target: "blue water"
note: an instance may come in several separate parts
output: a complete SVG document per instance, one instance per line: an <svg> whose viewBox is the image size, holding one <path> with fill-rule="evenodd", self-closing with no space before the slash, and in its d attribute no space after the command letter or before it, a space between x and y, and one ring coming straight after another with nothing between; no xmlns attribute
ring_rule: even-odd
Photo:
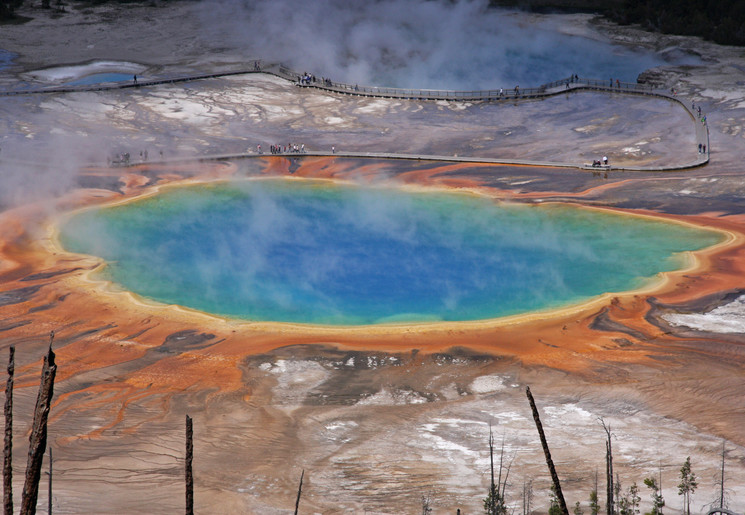
<svg viewBox="0 0 745 515"><path fill-rule="evenodd" d="M17 55L13 53L6 50L0 49L0 70L4 70L10 66Z"/></svg>
<svg viewBox="0 0 745 515"><path fill-rule="evenodd" d="M133 74L129 73L98 73L68 82L67 85L91 85L108 82L116 82L133 81Z"/></svg>
<svg viewBox="0 0 745 515"><path fill-rule="evenodd" d="M266 49L265 60L285 63L295 69L353 84L409 88L476 90L537 86L577 74L581 77L608 80L612 78L635 83L639 74L649 68L667 64L701 64L700 58L679 49L669 49L659 52L640 46L631 47L615 44L587 21L581 22L574 16L556 15L542 16L506 9L490 8L487 0L450 1L436 0L409 2L341 2L331 1L301 2L301 8L296 0L276 0L272 2L253 2L249 8L239 2L231 4L231 12L222 14L220 36L246 42L251 47ZM212 9L205 11L204 22L207 26L216 18ZM276 23L277 12L282 12L282 23Z"/></svg>
<svg viewBox="0 0 745 515"><path fill-rule="evenodd" d="M305 181L269 180L180 188L122 206L97 209L76 215L62 227L61 241L68 250L99 256L107 261L103 276L147 298L227 316L249 319L332 324L369 324L396 321L467 320L491 318L574 303L606 292L627 290L639 286L659 272L680 267L679 252L709 246L721 240L720 234L663 222L616 215L557 205L537 206L499 204L484 198L454 193L412 193L394 189L375 189Z"/></svg>
<svg viewBox="0 0 745 515"><path fill-rule="evenodd" d="M667 64L698 64L701 60L690 54L671 61L652 51L624 47L607 42L535 29L530 33L523 34L520 40L507 40L498 42L496 47L475 47L457 58L446 54L441 62L436 58L425 61L412 61L399 68L386 67L384 63L372 63L371 84L411 88L454 89L459 90L509 88L519 85L523 87L535 87L574 75L584 78L607 80L611 78L626 82L635 83L640 73L648 69ZM542 44L533 44L537 39Z"/></svg>

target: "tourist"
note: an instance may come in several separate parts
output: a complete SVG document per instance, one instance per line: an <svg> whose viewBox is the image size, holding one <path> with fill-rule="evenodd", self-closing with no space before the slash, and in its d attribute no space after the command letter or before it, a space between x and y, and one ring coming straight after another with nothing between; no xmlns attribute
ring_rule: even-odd
<svg viewBox="0 0 745 515"><path fill-rule="evenodd" d="M702 152L702 145L700 142L698 145L698 153L701 154Z"/></svg>
<svg viewBox="0 0 745 515"><path fill-rule="evenodd" d="M703 145L703 153L706 154L707 150L707 149L706 145Z"/></svg>
<svg viewBox="0 0 745 515"><path fill-rule="evenodd" d="M136 73L133 77L133 81L136 86L137 83L137 78Z"/></svg>
<svg viewBox="0 0 745 515"><path fill-rule="evenodd" d="M335 154L335 148L336 147L332 146L332 154Z"/></svg>
<svg viewBox="0 0 745 515"><path fill-rule="evenodd" d="M609 157L605 156L602 158L603 164L604 165L608 165L608 158Z"/></svg>

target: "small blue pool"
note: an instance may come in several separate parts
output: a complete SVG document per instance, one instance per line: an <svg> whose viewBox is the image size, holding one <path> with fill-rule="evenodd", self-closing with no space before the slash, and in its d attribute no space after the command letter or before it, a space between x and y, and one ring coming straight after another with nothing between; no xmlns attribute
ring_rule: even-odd
<svg viewBox="0 0 745 515"><path fill-rule="evenodd" d="M66 83L66 84L75 86L80 85L93 85L101 83L114 82L119 82L132 81L134 76L132 73L97 73L80 78Z"/></svg>

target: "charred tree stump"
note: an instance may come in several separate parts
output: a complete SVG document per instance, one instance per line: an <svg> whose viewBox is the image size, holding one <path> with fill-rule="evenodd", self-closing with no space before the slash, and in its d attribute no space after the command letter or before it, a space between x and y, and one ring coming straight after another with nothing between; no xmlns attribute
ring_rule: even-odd
<svg viewBox="0 0 745 515"><path fill-rule="evenodd" d="M13 399L14 377L14 357L15 349L12 345L9 350L9 360L7 369L8 375L5 394L6 398L4 407L5 425L4 448L3 485L4 487L4 515L13 515L12 475L12 455L13 423L12 419Z"/></svg>
<svg viewBox="0 0 745 515"><path fill-rule="evenodd" d="M193 453L193 432L192 419L186 414L186 446L185 469L186 497L186 506L185 511L186 515L193 515L194 511L193 506L194 502L193 495L193 473L192 469Z"/></svg>
<svg viewBox="0 0 745 515"><path fill-rule="evenodd" d="M42 466L47 440L47 424L53 393L53 388L56 372L55 355L51 348L54 337L53 330L50 335L50 340L48 353L44 358L40 386L35 409L32 429L29 439L29 448L25 482L22 497L20 515L35 515Z"/></svg>
<svg viewBox="0 0 745 515"><path fill-rule="evenodd" d="M304 468L301 473L301 476L296 499L294 515L298 515L299 503L300 501L303 482L304 474Z"/></svg>
<svg viewBox="0 0 745 515"><path fill-rule="evenodd" d="M544 452L547 464L553 481L554 489L562 514L569 515L568 509L561 489L560 482L553 463L550 452L540 420L538 411L529 387L526 387L526 394L528 398Z"/></svg>

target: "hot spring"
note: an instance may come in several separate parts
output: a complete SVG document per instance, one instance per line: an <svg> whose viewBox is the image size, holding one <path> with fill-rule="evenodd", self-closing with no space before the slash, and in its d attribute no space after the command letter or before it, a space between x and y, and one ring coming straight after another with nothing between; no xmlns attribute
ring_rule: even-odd
<svg viewBox="0 0 745 515"><path fill-rule="evenodd" d="M107 262L98 275L124 289L161 303L176 304L213 314L250 320L349 325L395 322L458 321L494 318L573 304L604 293L628 290L643 286L661 272L683 267L684 252L717 244L723 238L719 233L668 222L556 204L538 205L508 204L465 193L344 185L322 181L273 179L217 183L168 189L156 195L125 204L86 210L73 215L61 226L60 241L70 251L98 256Z"/></svg>
<svg viewBox="0 0 745 515"><path fill-rule="evenodd" d="M492 7L487 0L437 0L358 2L278 0L274 2L210 2L198 10L203 27L215 27L213 37L245 47L249 56L261 48L267 61L281 62L293 68L348 83L389 87L463 90L534 87L576 74L586 78L635 82L642 71L661 65L701 64L699 57L676 47L659 51L639 45L618 45L590 23L569 15L542 16L516 10Z"/></svg>

